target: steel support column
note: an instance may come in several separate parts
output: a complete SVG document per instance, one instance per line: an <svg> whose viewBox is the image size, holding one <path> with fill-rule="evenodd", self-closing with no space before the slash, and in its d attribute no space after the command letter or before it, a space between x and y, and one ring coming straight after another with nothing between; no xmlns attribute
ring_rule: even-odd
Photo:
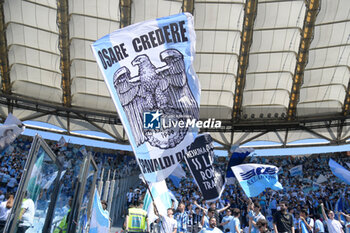
<svg viewBox="0 0 350 233"><path fill-rule="evenodd" d="M287 112L288 120L290 121L296 118L297 113L296 111L296 107L299 100L300 90L301 86L303 82L304 71L307 64L309 52L310 45L313 38L314 30L315 23L317 15L319 11L319 0L308 0L306 3L307 10L305 15L303 29L301 33L301 37L295 70L294 72L292 88L290 94L290 99L288 108Z"/></svg>
<svg viewBox="0 0 350 233"><path fill-rule="evenodd" d="M132 0L120 0L119 4L120 16L120 28L121 28L125 27L131 24L131 10Z"/></svg>
<svg viewBox="0 0 350 233"><path fill-rule="evenodd" d="M63 104L66 108L71 106L71 92L70 57L70 52L69 29L69 19L68 0L57 0L57 24L59 31L59 42L58 46L60 51L60 67L62 80L61 85L63 92Z"/></svg>
<svg viewBox="0 0 350 233"><path fill-rule="evenodd" d="M9 73L8 50L7 52L7 48L6 31L5 21L4 10L3 8L4 0L0 0L0 70L2 86L2 91L7 94L11 94L11 83Z"/></svg>
<svg viewBox="0 0 350 233"><path fill-rule="evenodd" d="M241 41L240 52L238 60L238 67L236 77L236 83L234 100L233 111L232 115L234 120L238 120L241 114L241 109L243 97L243 92L245 84L246 75L246 71L248 66L249 58L249 52L252 41L254 22L256 17L257 11L257 0L247 0L245 6L244 20L242 32L241 37Z"/></svg>
<svg viewBox="0 0 350 233"><path fill-rule="evenodd" d="M192 14L193 14L194 10L194 4L195 0L183 0L182 9L183 12L188 12Z"/></svg>

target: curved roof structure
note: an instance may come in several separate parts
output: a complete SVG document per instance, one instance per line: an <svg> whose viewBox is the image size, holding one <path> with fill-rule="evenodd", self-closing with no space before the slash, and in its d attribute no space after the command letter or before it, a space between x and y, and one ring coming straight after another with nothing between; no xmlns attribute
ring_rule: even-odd
<svg viewBox="0 0 350 233"><path fill-rule="evenodd" d="M233 144L243 144L250 141L271 141L282 147L293 146L293 142L304 139L321 139L328 144L345 144L350 137L349 117L350 91L349 85L350 71L350 2L345 0L210 0L13 0L2 0L0 4L0 49L1 73L0 116L4 119L10 111L22 121L33 120L53 124L63 129L60 133L71 134L86 130L107 133L112 139L107 140L128 144L127 137L120 122L111 98L91 51L90 44L99 38L121 27L138 22L179 13L183 11L190 12L194 15L197 38L195 68L202 87L200 115L202 119L213 118L223 121L222 128L209 130L214 139L228 149Z"/></svg>

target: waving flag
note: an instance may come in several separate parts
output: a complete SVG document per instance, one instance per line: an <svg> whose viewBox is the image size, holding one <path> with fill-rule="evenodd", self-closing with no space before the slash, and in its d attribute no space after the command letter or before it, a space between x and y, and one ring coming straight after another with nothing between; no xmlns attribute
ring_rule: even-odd
<svg viewBox="0 0 350 233"><path fill-rule="evenodd" d="M290 174L292 177L297 176L301 176L303 175L302 166L303 165L300 165L296 166L290 169Z"/></svg>
<svg viewBox="0 0 350 233"><path fill-rule="evenodd" d="M22 124L23 123L11 114L9 114L5 121L3 125L0 126L0 150L2 150L7 146L9 145L23 132L25 128Z"/></svg>
<svg viewBox="0 0 350 233"><path fill-rule="evenodd" d="M270 188L274 190L281 190L283 189L282 185L278 181L278 167L270 165L254 164L243 164L241 165L233 166L231 168L235 175L242 188L248 197L256 197L267 188Z"/></svg>
<svg viewBox="0 0 350 233"><path fill-rule="evenodd" d="M214 149L213 140L209 133L204 133L206 134L199 135L191 145L185 157L185 160L192 175L198 187L202 194L204 200L211 202L219 199L226 185L225 181L225 177L218 168L217 169L213 163L214 159Z"/></svg>
<svg viewBox="0 0 350 233"><path fill-rule="evenodd" d="M254 151L254 149L252 148L236 148L231 157L228 164L226 174L226 179L228 183L229 184L233 184L234 176L235 178L233 171L232 173L231 167L234 166L242 164L246 157Z"/></svg>
<svg viewBox="0 0 350 233"><path fill-rule="evenodd" d="M67 143L64 137L62 135L61 137L57 144L57 148L58 146L59 148L67 146Z"/></svg>
<svg viewBox="0 0 350 233"><path fill-rule="evenodd" d="M339 164L332 159L329 160L329 165L331 170L333 174L339 178L341 180L347 184L350 185L350 171L349 171Z"/></svg>
<svg viewBox="0 0 350 233"><path fill-rule="evenodd" d="M200 88L198 79L195 74L192 64L195 52L195 36L193 18L188 12L176 15L139 23L120 29L96 41L92 46L95 57L102 73L134 152L141 170L147 181L152 182L161 181L168 177L177 166L186 152L186 148L192 143L197 133L197 122L199 118Z"/></svg>
<svg viewBox="0 0 350 233"><path fill-rule="evenodd" d="M172 204L171 200L172 200L173 195L171 195L164 180L159 182L149 184L152 195L159 214L164 215L162 216L167 216L167 208L171 208ZM149 222L152 222L158 218L155 214L154 211L153 202L151 196L147 190L146 196L145 194L143 209L147 211Z"/></svg>
<svg viewBox="0 0 350 233"><path fill-rule="evenodd" d="M98 193L97 189L95 189L95 191L93 203L91 216L90 229L89 233L109 232L110 223L109 220L109 215L108 211L103 210L99 194Z"/></svg>
<svg viewBox="0 0 350 233"><path fill-rule="evenodd" d="M43 165L45 154L46 153L42 150L43 151L39 154L38 155L37 159L32 169L31 175L29 181L27 189L31 199L36 203L38 197L40 193L42 180L42 173Z"/></svg>

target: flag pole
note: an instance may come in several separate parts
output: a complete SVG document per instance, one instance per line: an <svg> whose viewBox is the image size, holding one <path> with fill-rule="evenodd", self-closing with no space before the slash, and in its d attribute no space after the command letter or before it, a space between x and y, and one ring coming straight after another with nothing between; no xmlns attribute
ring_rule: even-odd
<svg viewBox="0 0 350 233"><path fill-rule="evenodd" d="M144 176L143 172L141 172L143 179L143 180L146 185L146 187L149 193L153 203L153 206L158 214L159 217L159 212L155 204L155 203L152 193L150 189L147 181ZM160 220L161 226L163 229L164 232L165 230L165 229L163 225L163 222L161 218L159 218Z"/></svg>

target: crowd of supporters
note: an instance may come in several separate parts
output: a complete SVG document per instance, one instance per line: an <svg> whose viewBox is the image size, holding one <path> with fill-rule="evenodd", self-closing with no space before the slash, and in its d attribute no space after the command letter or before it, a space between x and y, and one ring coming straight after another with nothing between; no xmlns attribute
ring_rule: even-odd
<svg viewBox="0 0 350 233"><path fill-rule="evenodd" d="M270 189L266 190L257 197L247 198L242 189L237 182L227 184L220 199L212 203L204 201L191 175L187 172L187 176L183 177L179 185L175 185L171 180L167 180L168 187L180 203L177 208L173 218L177 221L177 232L206 232L205 228L210 229L211 218L216 218L211 223L224 232L267 232L271 231L290 232L289 225L294 228L295 232L304 233L306 228L309 232L341 232L337 226L337 219L340 218L339 223L344 232L350 232L350 216L346 215L350 213L350 190L347 185L332 174L328 164L329 159L332 158L348 169L346 162L350 162L350 158L344 153L329 154L313 155L293 157L248 157L245 162L275 165L279 168L279 180L283 186L283 190L275 191ZM127 194L128 204L141 202L142 195L132 195L133 189ZM302 164L302 174L292 176L289 169ZM225 173L228 159L223 162L216 161L215 165ZM322 213L322 204L326 212L335 213L335 220ZM140 184L141 193L145 193L145 188ZM183 164L185 172L187 170ZM155 223L151 225L158 226Z"/></svg>
<svg viewBox="0 0 350 233"><path fill-rule="evenodd" d="M57 142L47 140L48 145L57 157L63 167L60 190L60 194L57 201L54 216L53 224L59 223L62 217L66 215L70 207L68 204L70 199L73 197L75 189L75 182L82 167L84 157L91 152L98 168L97 181L101 178L101 171L104 170L103 180L107 180L108 173L110 181L113 177L116 179L136 173L138 170L135 159L131 156L127 156L125 152L110 151L106 150L102 152L97 148L87 148L84 146L67 143L61 144ZM0 209L0 232L13 205L8 203L9 197L13 197L16 193L25 167L32 141L32 137L20 136L9 146L0 152L0 202L2 206ZM36 199L36 210L34 220L31 220L33 225L40 227L43 223L42 214L48 207L52 193L54 189L52 182L55 177L55 167L50 161L47 165L43 165L43 169L40 173L35 175L39 177L36 182L40 186ZM84 195L83 206L85 202L85 196L88 198L90 196ZM88 190L92 190L90 186ZM45 156L44 161L47 159Z"/></svg>

